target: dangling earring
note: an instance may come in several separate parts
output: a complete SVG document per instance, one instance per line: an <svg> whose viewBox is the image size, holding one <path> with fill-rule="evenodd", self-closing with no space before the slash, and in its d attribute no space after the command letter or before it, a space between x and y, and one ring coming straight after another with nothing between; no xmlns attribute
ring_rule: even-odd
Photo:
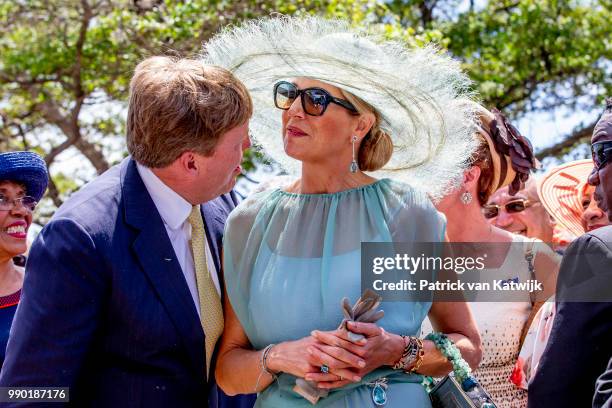
<svg viewBox="0 0 612 408"><path fill-rule="evenodd" d="M356 173L359 169L355 154L355 143L357 140L357 136L354 135L352 138L352 161L350 165L350 169L349 169L351 173Z"/></svg>
<svg viewBox="0 0 612 408"><path fill-rule="evenodd" d="M461 201L464 205L468 205L472 200L473 198L471 193L467 191L462 194L461 195L460 199Z"/></svg>

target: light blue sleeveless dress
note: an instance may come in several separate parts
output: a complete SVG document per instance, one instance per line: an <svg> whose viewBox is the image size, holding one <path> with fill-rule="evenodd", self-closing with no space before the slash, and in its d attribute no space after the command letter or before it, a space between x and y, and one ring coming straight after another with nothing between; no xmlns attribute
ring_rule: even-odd
<svg viewBox="0 0 612 408"><path fill-rule="evenodd" d="M341 299L346 296L353 303L361 295L360 278L360 242L438 242L444 239L445 219L434 207L426 195L405 184L382 178L370 185L331 194L294 194L278 189L256 193L240 204L231 214L227 221L224 239L224 276L229 299L254 349L261 349L272 343L294 340L309 336L312 330L335 330L343 318L340 306ZM387 407L430 407L429 399L421 384L421 376L384 367L365 375L362 381L330 392L329 396L319 400L316 407L374 407L371 382L387 377ZM432 302L383 302L381 307L386 313L378 324L390 333L416 336ZM277 380L259 394L256 407L311 407L309 401L292 391L296 377L282 373Z"/></svg>

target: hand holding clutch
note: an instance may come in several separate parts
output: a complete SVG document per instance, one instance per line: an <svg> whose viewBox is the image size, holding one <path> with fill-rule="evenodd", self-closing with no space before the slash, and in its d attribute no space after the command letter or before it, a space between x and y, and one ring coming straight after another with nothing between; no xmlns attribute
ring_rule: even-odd
<svg viewBox="0 0 612 408"><path fill-rule="evenodd" d="M376 309L380 306L381 301L381 297L368 288L352 307L347 297L342 299L341 306L344 317L339 327L340 330L346 330L348 339L355 343L359 342L365 338L362 334L351 332L347 326L347 322L351 322L374 323L379 320L384 316L384 311ZM297 378L293 390L302 396L314 405L321 398L326 397L330 392L326 389L321 389L316 387L316 383ZM326 373L330 369L324 364L321 368L321 372Z"/></svg>

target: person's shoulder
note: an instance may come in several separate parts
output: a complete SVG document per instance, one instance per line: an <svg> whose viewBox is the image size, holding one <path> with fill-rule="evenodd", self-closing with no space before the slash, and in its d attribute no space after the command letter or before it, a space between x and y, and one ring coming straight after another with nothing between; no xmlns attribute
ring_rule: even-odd
<svg viewBox="0 0 612 408"><path fill-rule="evenodd" d="M117 224L123 221L121 209L122 203L124 201L121 176L123 163L112 167L104 173L85 185L66 200L55 213L43 229L47 234L65 234L61 231L71 231L80 236L87 236L94 241L105 242L110 242L112 236L117 233ZM134 199L141 199L139 196Z"/></svg>
<svg viewBox="0 0 612 408"><path fill-rule="evenodd" d="M267 180L260 183L252 190L254 194L255 193L267 191L278 189L286 189L286 187L297 181L296 177L287 175L282 175L280 176L276 176L272 177Z"/></svg>
<svg viewBox="0 0 612 408"><path fill-rule="evenodd" d="M612 225L603 227L586 233L575 239L568 247L566 251L566 255L569 254L576 253L576 251L582 251L586 248L594 250L600 250L612 254Z"/></svg>
<svg viewBox="0 0 612 408"><path fill-rule="evenodd" d="M225 219L230 212L234 210L236 206L240 203L240 198L234 190L233 190L228 193L221 195L206 203L208 205L215 207L216 210L221 212Z"/></svg>
<svg viewBox="0 0 612 408"><path fill-rule="evenodd" d="M595 230L589 232L585 234L589 239L593 239L598 241L601 245L605 247L612 253L612 225L608 226L602 227Z"/></svg>
<svg viewBox="0 0 612 408"><path fill-rule="evenodd" d="M104 173L82 187L65 201L56 212L51 220L66 218L72 219L83 225L96 225L100 218L112 216L113 210L117 208L121 195L121 165L117 165L112 167Z"/></svg>
<svg viewBox="0 0 612 408"><path fill-rule="evenodd" d="M247 222L252 223L259 212L269 201L270 196L279 189L274 189L272 190L267 190L258 192L251 194L238 204L229 215L227 221L228 226L238 223L243 223Z"/></svg>
<svg viewBox="0 0 612 408"><path fill-rule="evenodd" d="M402 207L415 208L421 208L430 211L436 211L432 201L425 191L409 184L401 181L390 179L382 179L380 182L385 184L390 192L392 192L392 197L398 199L402 206Z"/></svg>
<svg viewBox="0 0 612 408"><path fill-rule="evenodd" d="M435 219L435 223L445 223L446 219L444 215L436 209L432 200L426 192L409 184L399 181L388 179L383 179L387 188L385 192L385 199L389 213L393 218L402 219L408 218L414 222L432 223Z"/></svg>

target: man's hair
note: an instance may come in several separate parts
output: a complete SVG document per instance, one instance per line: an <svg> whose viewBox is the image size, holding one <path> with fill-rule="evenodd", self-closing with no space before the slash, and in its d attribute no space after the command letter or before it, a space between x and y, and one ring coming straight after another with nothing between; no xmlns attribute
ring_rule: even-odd
<svg viewBox="0 0 612 408"><path fill-rule="evenodd" d="M135 160L145 166L152 168L159 168L168 166L186 151L191 151L204 155L211 155L221 136L230 130L245 123L252 116L253 106L250 96L245 86L230 72L220 67L204 65L201 61L160 56L147 58L138 65L131 81L127 123L127 149Z"/></svg>

